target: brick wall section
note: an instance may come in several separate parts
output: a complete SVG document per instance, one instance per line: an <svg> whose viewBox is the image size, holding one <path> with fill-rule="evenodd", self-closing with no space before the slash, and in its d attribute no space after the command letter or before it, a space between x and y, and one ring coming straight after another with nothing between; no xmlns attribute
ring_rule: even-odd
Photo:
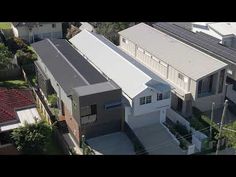
<svg viewBox="0 0 236 177"><path fill-rule="evenodd" d="M64 106L65 115L64 117L69 129L72 134L73 132L74 137L77 139L78 143L80 139L79 128L78 124L75 119L69 112L65 105Z"/></svg>

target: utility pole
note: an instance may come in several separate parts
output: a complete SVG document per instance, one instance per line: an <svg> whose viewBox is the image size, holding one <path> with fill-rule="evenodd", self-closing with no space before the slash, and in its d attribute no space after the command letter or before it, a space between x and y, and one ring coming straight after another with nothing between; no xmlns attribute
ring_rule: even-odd
<svg viewBox="0 0 236 177"><path fill-rule="evenodd" d="M223 122L225 117L226 111L228 104L228 100L225 100L224 107L221 120L220 126L219 135L217 143L216 155L218 155L219 150L220 146L220 140L223 126Z"/></svg>
<svg viewBox="0 0 236 177"><path fill-rule="evenodd" d="M210 141L212 138L212 127L213 121L214 111L213 113L215 104L213 101L212 106L211 119L210 132Z"/></svg>
<svg viewBox="0 0 236 177"><path fill-rule="evenodd" d="M83 155L85 155L85 135L82 135L82 147Z"/></svg>

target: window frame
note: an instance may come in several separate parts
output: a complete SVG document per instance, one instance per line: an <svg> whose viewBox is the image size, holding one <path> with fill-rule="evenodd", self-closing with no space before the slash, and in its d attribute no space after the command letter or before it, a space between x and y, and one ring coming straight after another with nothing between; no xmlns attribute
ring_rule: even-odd
<svg viewBox="0 0 236 177"><path fill-rule="evenodd" d="M146 100L145 103L148 104L152 103L152 96L150 95L151 96L146 96Z"/></svg>
<svg viewBox="0 0 236 177"><path fill-rule="evenodd" d="M144 96L145 97L140 97L139 100L139 105L143 105L146 104L146 97Z"/></svg>

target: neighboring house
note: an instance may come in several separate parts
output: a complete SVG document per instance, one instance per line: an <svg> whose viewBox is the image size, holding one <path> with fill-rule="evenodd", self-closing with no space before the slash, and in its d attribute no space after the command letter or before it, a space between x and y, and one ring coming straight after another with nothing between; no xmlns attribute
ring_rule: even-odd
<svg viewBox="0 0 236 177"><path fill-rule="evenodd" d="M17 36L17 30L11 22L0 22L0 32L6 39L12 37ZM2 36L1 37L2 39Z"/></svg>
<svg viewBox="0 0 236 177"><path fill-rule="evenodd" d="M65 120L68 126L70 133L74 138L74 139L79 145L82 135L85 135L86 139L120 131L121 129L122 117L121 94L121 89L112 81L105 78L103 74L98 71L79 53L71 46L69 42L63 39L44 39L44 40L31 44L38 56L38 60L35 62L38 82L41 91L45 97L53 93L56 93L58 98L58 106L60 111L59 116L59 120Z"/></svg>
<svg viewBox="0 0 236 177"><path fill-rule="evenodd" d="M79 28L81 31L85 29L90 32L95 32L95 29L90 23L86 22L81 22L80 21L81 25Z"/></svg>
<svg viewBox="0 0 236 177"><path fill-rule="evenodd" d="M24 125L25 122L30 123L35 123L35 119L38 120L40 119L31 90L27 89L9 89L1 87L0 88L0 154L8 154L13 153L9 151L15 151L15 153L17 152L12 145L10 141L4 138L4 137L8 136L10 132L14 129Z"/></svg>
<svg viewBox="0 0 236 177"><path fill-rule="evenodd" d="M227 85L226 97L230 100L236 104L236 50L233 49L225 46L219 43L219 40L213 37L203 33L195 33L187 30L175 25L172 25L168 23L156 23L154 26L158 29L186 43L191 46L196 48L201 51L206 53L228 64L227 73L227 77L226 81Z"/></svg>
<svg viewBox="0 0 236 177"><path fill-rule="evenodd" d="M156 123L164 122L166 118L166 110L170 108L170 95L171 87L165 81L158 77L152 78L140 70L127 60L130 56L128 55L104 37L100 35L83 30L83 31L76 35L70 41L85 57L89 62L93 64L102 72L109 78L113 80L122 89L123 95L123 103L125 107L125 120L132 129L133 129Z"/></svg>
<svg viewBox="0 0 236 177"><path fill-rule="evenodd" d="M196 22L192 23L192 31L195 32L202 32L214 37L220 40L219 42L224 45L228 47L236 48L236 23L234 22L215 22L217 23L209 22Z"/></svg>
<svg viewBox="0 0 236 177"><path fill-rule="evenodd" d="M62 26L62 22L15 22L13 23L16 28L18 33L18 37L19 37L31 43L47 38L52 39L59 39L63 37Z"/></svg>
<svg viewBox="0 0 236 177"><path fill-rule="evenodd" d="M198 108L202 111L206 111L211 109L212 102L215 102L216 107L220 107L223 105L225 94L225 81L227 64L224 63L211 56L204 53L190 46L185 44L178 40L154 28L143 23L139 24L119 32L120 36L120 47L135 58L138 61L164 79L174 88L172 91L171 107L185 117L188 117L192 115L192 107L194 106Z"/></svg>

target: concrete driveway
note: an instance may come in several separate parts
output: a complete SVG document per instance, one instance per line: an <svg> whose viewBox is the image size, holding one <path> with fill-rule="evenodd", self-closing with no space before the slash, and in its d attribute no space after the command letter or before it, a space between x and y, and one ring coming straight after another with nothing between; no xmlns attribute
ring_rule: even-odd
<svg viewBox="0 0 236 177"><path fill-rule="evenodd" d="M125 133L121 132L117 132L115 133L114 133L89 139L87 141L90 146L95 152L98 155L135 155L135 153L132 142L130 140Z"/></svg>
<svg viewBox="0 0 236 177"><path fill-rule="evenodd" d="M134 128L134 132L144 146L147 152L152 155L185 155L186 153L181 149L177 143L173 138L167 131L160 123L156 123L154 124L135 129Z"/></svg>

